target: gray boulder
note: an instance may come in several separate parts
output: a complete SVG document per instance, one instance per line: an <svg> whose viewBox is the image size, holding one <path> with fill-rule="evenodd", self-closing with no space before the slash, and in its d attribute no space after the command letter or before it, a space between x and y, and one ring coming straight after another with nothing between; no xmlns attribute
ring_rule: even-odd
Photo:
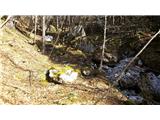
<svg viewBox="0 0 160 120"><path fill-rule="evenodd" d="M127 89L127 88L131 88L137 86L138 86L138 82L140 78L140 72L141 72L144 70L138 66L134 65L136 66L133 66L129 67L128 71L126 71L126 72L119 82L121 87ZM125 59L120 61L119 64L118 64L114 67L113 68L105 66L107 76L110 81L111 79L111 82L115 81L117 78L121 73L125 67L129 62L132 58L127 58Z"/></svg>
<svg viewBox="0 0 160 120"><path fill-rule="evenodd" d="M155 74L151 73L153 72L145 73L144 72L140 74L141 78L138 84L138 85L141 90L144 97L148 99L153 99L160 102L160 80Z"/></svg>

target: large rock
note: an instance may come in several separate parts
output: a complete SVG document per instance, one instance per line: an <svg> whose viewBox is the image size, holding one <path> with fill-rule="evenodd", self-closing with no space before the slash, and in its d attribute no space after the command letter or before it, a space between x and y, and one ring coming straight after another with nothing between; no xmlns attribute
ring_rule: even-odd
<svg viewBox="0 0 160 120"><path fill-rule="evenodd" d="M138 83L139 87L141 90L144 97L151 100L153 99L160 102L160 80L156 75L151 72L147 73L142 72L140 75L141 75L141 78L139 82Z"/></svg>
<svg viewBox="0 0 160 120"><path fill-rule="evenodd" d="M128 98L128 103L130 100L131 103L136 104L143 104L144 100L144 98L136 93L135 92L134 90L125 90L121 92Z"/></svg>
<svg viewBox="0 0 160 120"><path fill-rule="evenodd" d="M135 89L139 89L136 87L138 86L138 82L140 78L140 72L141 72L144 70L138 66L134 65L135 66L130 66L129 68L124 75L119 82L120 86L125 89L131 88ZM112 81L112 82L115 81L122 72L125 67L129 62L132 58L127 58L122 60L114 67L113 68L109 67L104 68L106 69L106 72L108 79Z"/></svg>
<svg viewBox="0 0 160 120"><path fill-rule="evenodd" d="M77 81L78 76L78 72L75 71L75 70L68 66L63 67L65 68L52 68L47 71L46 76L46 80L48 80L50 82L59 83L57 84L68 83L73 83L76 79Z"/></svg>
<svg viewBox="0 0 160 120"><path fill-rule="evenodd" d="M65 83L70 83L74 82L77 78L78 76L78 72L74 72L73 70L69 70L65 71L65 73L61 74L60 73L59 79Z"/></svg>

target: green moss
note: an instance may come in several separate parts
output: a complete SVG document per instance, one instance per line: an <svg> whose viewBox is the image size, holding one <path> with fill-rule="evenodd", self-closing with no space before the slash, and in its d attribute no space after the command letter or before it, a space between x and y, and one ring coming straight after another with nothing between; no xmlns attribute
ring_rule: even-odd
<svg viewBox="0 0 160 120"><path fill-rule="evenodd" d="M80 70L79 69L75 69L72 67L68 65L63 66L56 65L52 66L49 70L55 70L58 72L53 73L53 77L51 78L58 79L59 79L59 76L66 73L68 70L72 70L70 71L80 73Z"/></svg>

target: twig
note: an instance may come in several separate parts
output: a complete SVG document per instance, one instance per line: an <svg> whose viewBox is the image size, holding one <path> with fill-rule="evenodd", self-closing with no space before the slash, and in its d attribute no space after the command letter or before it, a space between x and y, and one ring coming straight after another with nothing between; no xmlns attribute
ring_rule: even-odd
<svg viewBox="0 0 160 120"><path fill-rule="evenodd" d="M119 76L115 82L114 85L118 84L119 81L123 76L128 68L134 61L145 49L152 41L160 32L160 30L146 43L146 44L136 55L135 57L131 59L131 60L124 69Z"/></svg>

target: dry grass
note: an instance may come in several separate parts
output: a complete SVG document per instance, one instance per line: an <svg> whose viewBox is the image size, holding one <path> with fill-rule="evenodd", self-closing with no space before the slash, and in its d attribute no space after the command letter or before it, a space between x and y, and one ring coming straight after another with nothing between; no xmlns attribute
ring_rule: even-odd
<svg viewBox="0 0 160 120"><path fill-rule="evenodd" d="M56 104L60 105L69 104L122 104L127 99L120 92L115 89L110 87L103 79L99 78L95 78L84 80L86 79L79 78L75 84L65 85L55 85L51 83L44 81L45 76L45 72L50 66L55 65L49 60L47 56L43 55L39 52L38 52L36 47L29 44L28 43L30 40L17 31L13 29L3 28L3 34L0 38L0 104ZM32 81L32 86L29 85L29 79L33 80ZM55 64L60 67L63 67L63 65ZM31 77L28 71L32 72Z"/></svg>

